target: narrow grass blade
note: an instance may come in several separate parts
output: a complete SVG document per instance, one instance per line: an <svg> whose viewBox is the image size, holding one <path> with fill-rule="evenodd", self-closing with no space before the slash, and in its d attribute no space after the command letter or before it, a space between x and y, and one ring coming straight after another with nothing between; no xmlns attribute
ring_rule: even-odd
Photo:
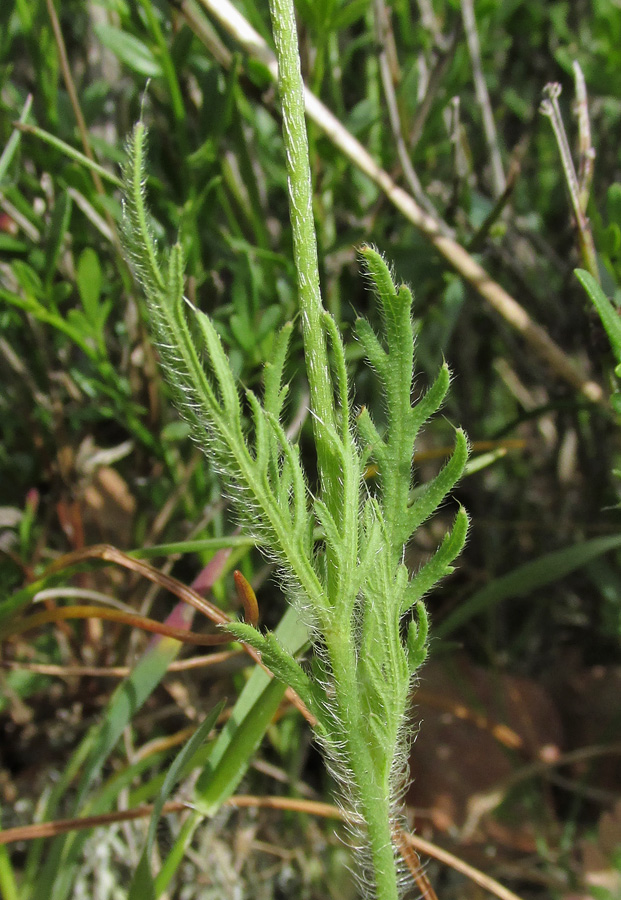
<svg viewBox="0 0 621 900"><path fill-rule="evenodd" d="M271 678L257 666L234 706L230 719L222 730L211 752L206 766L198 781L193 801L198 813L186 823L175 843L156 880L157 896L164 891L183 859L185 850L202 815L213 815L219 808L236 790L285 693L285 687L275 679ZM289 607L275 632L284 648L295 656L309 642L306 628L300 621L294 609Z"/></svg>
<svg viewBox="0 0 621 900"><path fill-rule="evenodd" d="M608 336L617 364L621 364L621 320L618 312L604 293L602 289L593 276L585 270L576 269L575 274L591 300L597 311Z"/></svg>
<svg viewBox="0 0 621 900"><path fill-rule="evenodd" d="M109 49L120 61L137 74L149 77L160 77L163 73L162 66L148 46L135 36L113 26L105 24L100 24L95 26L96 35L103 45Z"/></svg>
<svg viewBox="0 0 621 900"><path fill-rule="evenodd" d="M91 729L69 763L69 768L75 772L74 758L79 758L82 771L73 806L73 814L78 815L103 766L125 729L165 675L167 668L177 655L181 646L178 641L166 637L153 639L129 677L116 689L100 722ZM85 836L72 834L54 840L45 865L38 871L31 900L66 900L70 894L75 866L84 845ZM219 577L229 554L228 550L221 550L210 562L206 570L201 573L201 584L206 588ZM185 603L178 603L166 619L166 624L190 629L195 610ZM56 807L72 780L68 778L64 788L55 799ZM46 810L50 816L55 815L55 808Z"/></svg>
<svg viewBox="0 0 621 900"><path fill-rule="evenodd" d="M144 848L134 875L129 891L128 900L155 900L156 896L154 882L150 870L150 858L158 822L164 805L176 782L181 776L187 761L191 759L202 744L206 741L207 737L214 726L224 706L223 700L209 714L175 759L169 768L154 806L150 821Z"/></svg>
<svg viewBox="0 0 621 900"><path fill-rule="evenodd" d="M122 188L123 184L121 180L114 174L110 172L100 165L90 159L84 154L65 142L41 128L30 124L22 124L20 119L20 124L15 126L23 133L31 134L58 150L81 166L98 173L101 177L111 183L118 188Z"/></svg>
<svg viewBox="0 0 621 900"><path fill-rule="evenodd" d="M206 551L213 551L227 548L236 549L250 549L258 544L255 537L244 535L231 535L222 537L204 538L139 548L128 552L128 555L140 559L146 559L154 557L191 553L200 553Z"/></svg>
<svg viewBox="0 0 621 900"><path fill-rule="evenodd" d="M235 791L246 771L250 761L264 734L284 694L285 686L269 677L262 669L256 668L234 707L230 720L217 741L206 768L198 780L194 801L199 809L206 814L213 814L226 799ZM283 647L295 656L308 641L307 629L300 621L296 612L289 608L275 633Z"/></svg>
<svg viewBox="0 0 621 900"><path fill-rule="evenodd" d="M537 589L555 582L607 552L621 547L621 535L612 535L584 542L545 555L521 566L504 576L496 579L473 595L458 607L445 621L434 626L434 636L439 637L446 637L474 617L494 606L511 599L524 596Z"/></svg>
<svg viewBox="0 0 621 900"><path fill-rule="evenodd" d="M15 128L12 133L7 142L0 157L0 185L6 174L17 151L20 142L21 136L19 129ZM25 123L29 115L33 99L32 95L28 95L21 115L19 120L20 124Z"/></svg>
<svg viewBox="0 0 621 900"><path fill-rule="evenodd" d="M100 773L105 762L127 726L160 682L170 664L176 656L181 645L169 637L157 640L140 660L131 674L115 691L100 723L95 726L89 737L93 743L79 783L76 800L73 806L73 814L77 815L93 783ZM73 847L75 834L55 840L37 880L32 900L65 900L70 894L74 867L77 855Z"/></svg>
<svg viewBox="0 0 621 900"><path fill-rule="evenodd" d="M19 900L19 894L17 885L8 852L7 847L3 845L0 848L0 896L5 900Z"/></svg>

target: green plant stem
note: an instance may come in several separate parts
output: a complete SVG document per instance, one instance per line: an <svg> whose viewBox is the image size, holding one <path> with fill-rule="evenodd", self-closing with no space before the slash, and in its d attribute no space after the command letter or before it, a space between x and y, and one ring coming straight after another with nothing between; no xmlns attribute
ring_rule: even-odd
<svg viewBox="0 0 621 900"><path fill-rule="evenodd" d="M150 29L158 48L162 67L170 94L172 111L177 124L177 131L182 138L184 144L186 114L181 90L175 69L174 63L172 59L158 19L154 11L151 0L139 0L143 9Z"/></svg>
<svg viewBox="0 0 621 900"><path fill-rule="evenodd" d="M380 900L398 900L399 894L395 855L392 842L392 831L390 809L389 771L381 772L380 768L364 738L369 724L364 721L359 701L359 688L355 678L355 649L351 636L349 641L344 641L342 633L331 638L326 634L326 643L333 670L336 694L335 701L345 728L347 744L347 755L356 790L360 813L366 824L376 898Z"/></svg>
<svg viewBox="0 0 621 900"><path fill-rule="evenodd" d="M357 510L358 485L351 483L355 465L335 466L333 436L337 431L334 393L327 354L325 313L321 299L316 238L313 214L311 175L304 110L304 87L301 74L293 0L270 0L270 8L279 68L279 89L282 109L284 142L288 175L290 208L307 370L311 395L318 463L324 497L340 520L346 511ZM372 747L364 740L367 731L356 681L356 651L350 616L335 616L339 626L333 629L329 620L324 620L323 628L327 651L333 671L337 706L344 728L348 760L362 814L366 822L376 896L380 900L398 900L397 876L391 832L388 772L382 762L373 758ZM348 422L340 422L341 447L348 448ZM343 533L356 534L356 523L349 522ZM337 479L349 476L338 490ZM331 601L337 605L339 597L331 596Z"/></svg>
<svg viewBox="0 0 621 900"><path fill-rule="evenodd" d="M312 191L307 132L304 114L304 87L301 74L293 0L270 0L270 10L279 68L279 89L282 109L283 131L289 189L289 198L305 352L315 428L319 470L323 478L329 480L328 463L330 453L323 426L334 427L334 405L325 334L320 320L324 311L321 297L316 237L312 203Z"/></svg>

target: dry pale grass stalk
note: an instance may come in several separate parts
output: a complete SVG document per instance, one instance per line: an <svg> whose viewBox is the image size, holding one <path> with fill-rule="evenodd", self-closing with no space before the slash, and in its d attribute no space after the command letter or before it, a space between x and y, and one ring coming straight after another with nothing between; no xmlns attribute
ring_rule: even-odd
<svg viewBox="0 0 621 900"><path fill-rule="evenodd" d="M388 173L380 167L360 143L316 96L305 88L306 114L346 156L381 189L390 201L432 244L447 261L504 320L521 335L543 361L547 363L555 374L592 402L606 404L601 386L581 373L571 358L552 340L548 334L508 292L490 276L476 260L456 241L442 232L437 222L425 212L411 195L397 185ZM276 82L278 72L276 59L267 44L229 0L199 0L200 4L227 32L246 53L262 62ZM222 53L218 61L226 64ZM197 17L187 21L191 26Z"/></svg>

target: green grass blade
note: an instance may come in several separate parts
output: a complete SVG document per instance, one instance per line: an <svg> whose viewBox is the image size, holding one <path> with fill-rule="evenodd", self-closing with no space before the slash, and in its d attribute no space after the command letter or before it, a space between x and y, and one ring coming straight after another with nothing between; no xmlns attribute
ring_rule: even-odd
<svg viewBox="0 0 621 900"><path fill-rule="evenodd" d="M52 134L37 126L27 124L23 124L18 128L21 132L33 135L61 152L67 157L77 163L82 167L98 173L101 178L109 182L117 188L122 188L123 184L120 178L89 158L78 150Z"/></svg>
<svg viewBox="0 0 621 900"><path fill-rule="evenodd" d="M13 870L6 845L0 846L0 896L5 900L19 900L19 893Z"/></svg>
<svg viewBox="0 0 621 900"><path fill-rule="evenodd" d="M140 559L190 553L200 553L206 551L214 551L226 548L239 549L250 549L258 545L255 537L243 535L230 535L221 537L203 538L144 547L128 551L128 555Z"/></svg>
<svg viewBox="0 0 621 900"><path fill-rule="evenodd" d="M0 185L5 176L18 149L21 138L21 134L19 129L15 128L8 140L0 156ZM32 104L33 99L32 95L28 95L21 115L19 120L20 124L24 124L28 117Z"/></svg>
<svg viewBox="0 0 621 900"><path fill-rule="evenodd" d="M144 11L150 29L158 49L162 70L167 83L170 95L173 114L177 123L182 123L185 119L185 110L182 93L177 76L174 63L172 59L163 33L151 0L139 0Z"/></svg>
<svg viewBox="0 0 621 900"><path fill-rule="evenodd" d="M230 718L218 737L212 750L206 767L199 779L193 800L198 810L197 815L188 820L171 851L156 881L156 895L163 893L183 859L185 849L202 815L215 813L223 803L234 793L245 774L257 748L271 721L284 695L285 687L275 679L271 679L263 670L256 667L234 707ZM289 607L275 632L284 648L294 655L298 654L308 642L307 631L294 610Z"/></svg>
<svg viewBox="0 0 621 900"><path fill-rule="evenodd" d="M580 269L576 269L575 274L591 300L597 311L608 336L617 364L621 364L621 320L618 312L607 297L593 276L587 271Z"/></svg>
<svg viewBox="0 0 621 900"><path fill-rule="evenodd" d="M50 325L67 336L93 361L97 361L97 353L87 342L80 331L69 324L63 317L53 310L47 308L40 303L31 295L26 299L0 287L0 298L10 304L29 313L39 321Z"/></svg>
<svg viewBox="0 0 621 900"><path fill-rule="evenodd" d="M284 693L284 687L266 674L262 669L256 668L237 701L229 721L217 740L205 771L199 778L195 800L198 807L209 814L215 812L224 800L231 796L244 774L257 746L260 742ZM294 610L289 608L275 632L282 646L294 655L300 651L308 641L307 631Z"/></svg>
<svg viewBox="0 0 621 900"><path fill-rule="evenodd" d="M96 35L103 45L109 49L120 61L137 74L149 77L160 77L163 73L162 66L148 45L133 35L107 24L102 23L95 26Z"/></svg>
<svg viewBox="0 0 621 900"><path fill-rule="evenodd" d="M117 687L100 722L92 730L88 736L92 743L77 790L77 797L74 804L74 815L78 814L94 781L100 773L105 762L125 729L162 679L169 665L178 654L180 643L165 637L154 642L139 661L129 677ZM70 893L74 869L77 859L75 836L64 836L55 840L35 886L32 900L66 900Z"/></svg>
<svg viewBox="0 0 621 900"><path fill-rule="evenodd" d="M196 813L189 817L183 825L175 842L154 882L155 897L159 897L167 888L176 871L183 861L186 849L196 828L200 822L202 817Z"/></svg>
<svg viewBox="0 0 621 900"><path fill-rule="evenodd" d="M156 895L154 882L150 870L150 857L156 833L157 826L164 804L177 781L180 777L186 764L206 740L208 735L214 726L224 706L224 701L214 707L177 756L169 768L154 806L144 847L129 890L128 900L155 900Z"/></svg>
<svg viewBox="0 0 621 900"><path fill-rule="evenodd" d="M65 237L69 228L72 208L72 202L69 194L66 190L57 199L53 208L45 243L45 259L44 270L46 274L44 286L46 294L49 295L54 279L57 275L57 268Z"/></svg>
<svg viewBox="0 0 621 900"><path fill-rule="evenodd" d="M446 637L474 617L499 604L511 599L524 596L537 589L553 583L585 565L605 553L621 547L621 535L613 535L590 540L543 556L538 559L520 566L503 577L498 578L477 592L464 602L443 622L434 626L434 636L439 637Z"/></svg>

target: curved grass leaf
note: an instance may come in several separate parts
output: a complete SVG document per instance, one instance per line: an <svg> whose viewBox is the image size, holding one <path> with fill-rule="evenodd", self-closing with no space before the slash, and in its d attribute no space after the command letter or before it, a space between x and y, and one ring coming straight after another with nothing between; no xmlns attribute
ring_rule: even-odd
<svg viewBox="0 0 621 900"><path fill-rule="evenodd" d="M621 368L621 320L618 313L593 276L587 271L580 269L576 269L575 274L590 298L598 313L608 336L618 368Z"/></svg>
<svg viewBox="0 0 621 900"><path fill-rule="evenodd" d="M118 59L138 74L148 77L160 77L163 73L162 66L148 46L136 37L112 26L105 24L95 25L95 31L101 43L116 55Z"/></svg>
<svg viewBox="0 0 621 900"><path fill-rule="evenodd" d="M471 619L490 608L513 598L525 596L537 589L553 583L585 565L603 554L621 547L621 535L614 535L590 540L543 556L538 559L520 566L511 572L495 580L465 601L439 625L434 626L434 634L438 637L446 637Z"/></svg>
<svg viewBox="0 0 621 900"><path fill-rule="evenodd" d="M150 871L150 857L156 833L157 826L164 804L177 781L181 777L186 764L195 754L199 748L206 740L224 706L224 700L213 708L177 756L169 768L154 806L150 821L145 844L129 890L128 900L155 900L156 896L154 881Z"/></svg>

